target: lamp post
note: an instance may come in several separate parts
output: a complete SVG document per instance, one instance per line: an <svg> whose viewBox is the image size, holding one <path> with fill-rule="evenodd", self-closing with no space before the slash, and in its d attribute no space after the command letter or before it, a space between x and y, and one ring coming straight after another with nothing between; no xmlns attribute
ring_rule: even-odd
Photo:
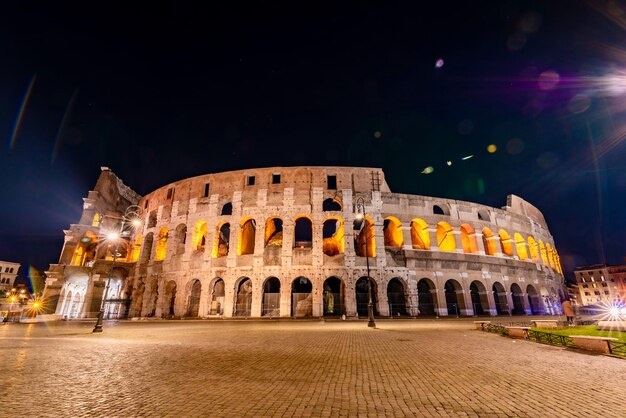
<svg viewBox="0 0 626 418"><path fill-rule="evenodd" d="M140 208L135 205L130 205L125 211L124 215L121 217L111 217L109 218L121 220L120 228L118 232L111 232L106 236L110 240L115 240L116 243L113 255L113 261L109 270L106 284L101 303L100 311L99 312L96 323L92 332L95 333L99 333L103 331L104 304L108 294L112 273L116 263L117 259L120 239L125 232L125 226L129 224L134 227L137 227L141 225L140 216Z"/></svg>
<svg viewBox="0 0 626 418"><path fill-rule="evenodd" d="M364 201L362 197L358 197L356 207L357 212L355 217L358 221L363 223L363 229L365 232L365 252L367 273L368 293L368 327L375 328L374 312L373 307L371 278L370 273L369 259L368 242L369 238L367 235L367 226L365 206Z"/></svg>

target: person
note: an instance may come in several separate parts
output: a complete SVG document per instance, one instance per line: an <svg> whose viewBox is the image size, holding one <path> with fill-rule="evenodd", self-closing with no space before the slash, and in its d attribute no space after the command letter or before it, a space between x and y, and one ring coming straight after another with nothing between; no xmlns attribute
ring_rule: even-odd
<svg viewBox="0 0 626 418"><path fill-rule="evenodd" d="M574 322L574 318L575 314L573 309L569 300L564 300L562 303L563 310L566 317L567 323L572 326Z"/></svg>

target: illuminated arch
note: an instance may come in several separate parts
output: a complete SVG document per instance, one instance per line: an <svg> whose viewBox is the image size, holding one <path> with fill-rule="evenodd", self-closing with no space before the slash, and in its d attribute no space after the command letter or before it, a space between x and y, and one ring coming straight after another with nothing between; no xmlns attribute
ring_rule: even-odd
<svg viewBox="0 0 626 418"><path fill-rule="evenodd" d="M294 221L294 248L312 248L313 231L312 230L312 222L311 218L307 215L301 215L296 217Z"/></svg>
<svg viewBox="0 0 626 418"><path fill-rule="evenodd" d="M503 230L505 229L500 229L498 232L499 237L502 251L502 253L509 256L513 256L513 243L510 236L507 231Z"/></svg>
<svg viewBox="0 0 626 418"><path fill-rule="evenodd" d="M384 244L385 246L402 248L403 244L403 236L402 225L400 221L395 217L392 216L385 218L383 226L384 238Z"/></svg>
<svg viewBox="0 0 626 418"><path fill-rule="evenodd" d="M482 231L483 239L483 243L486 255L492 255L494 256L498 254L497 248L495 240L495 235L489 228L485 227Z"/></svg>
<svg viewBox="0 0 626 418"><path fill-rule="evenodd" d="M542 240L539 240L539 248L542 262L544 265L548 265L549 264L548 261L546 249Z"/></svg>
<svg viewBox="0 0 626 418"><path fill-rule="evenodd" d="M137 262L139 258L142 242L142 235L138 235L136 238L131 254L131 262Z"/></svg>
<svg viewBox="0 0 626 418"><path fill-rule="evenodd" d="M206 248L207 232L207 224L205 220L200 220L195 224L192 239L192 243L195 250L203 252Z"/></svg>
<svg viewBox="0 0 626 418"><path fill-rule="evenodd" d="M526 246L526 242L520 233L515 233L514 236L515 245L517 254L520 260L524 260L528 259L528 254Z"/></svg>
<svg viewBox="0 0 626 418"><path fill-rule="evenodd" d="M283 239L283 223L281 218L277 217L272 217L267 219L265 227L264 242L264 246L278 247L282 247Z"/></svg>
<svg viewBox="0 0 626 418"><path fill-rule="evenodd" d="M528 245L531 259L535 262L540 262L540 258L538 245L536 241L533 236L528 236Z"/></svg>
<svg viewBox="0 0 626 418"><path fill-rule="evenodd" d="M550 244L548 243L546 243L546 250L548 261L549 266L554 269L555 267L553 250Z"/></svg>
<svg viewBox="0 0 626 418"><path fill-rule="evenodd" d="M325 255L332 256L345 253L345 241L344 224L341 218L333 216L324 221L323 228L323 251Z"/></svg>
<svg viewBox="0 0 626 418"><path fill-rule="evenodd" d="M245 218L241 221L240 225L238 241L237 250L237 254L239 255L254 254L256 232L256 221L251 218Z"/></svg>
<svg viewBox="0 0 626 418"><path fill-rule="evenodd" d="M228 255L229 251L230 235L230 223L226 222L221 223L216 226L216 231L212 253L212 258L220 258Z"/></svg>
<svg viewBox="0 0 626 418"><path fill-rule="evenodd" d="M456 251L456 244L453 229L448 223L444 222L439 222L436 227L436 231L438 247L440 251L452 252Z"/></svg>
<svg viewBox="0 0 626 418"><path fill-rule="evenodd" d="M161 261L165 259L167 251L168 235L168 228L162 227L157 238L157 243L155 251L155 261Z"/></svg>
<svg viewBox="0 0 626 418"><path fill-rule="evenodd" d="M478 245L476 239L475 231L473 227L468 224L462 224L460 227L461 238L462 246L464 253L478 253Z"/></svg>
<svg viewBox="0 0 626 418"><path fill-rule="evenodd" d="M99 227L101 222L101 218L102 218L100 214L99 213L95 213L92 222L92 226L95 227Z"/></svg>
<svg viewBox="0 0 626 418"><path fill-rule="evenodd" d="M375 238L374 223L372 219L368 216L366 216L364 221L362 221L363 225L361 230L357 233L355 230L354 242L355 240L355 251L357 256L366 256L366 246L367 248L367 257L375 257L376 252L375 243Z"/></svg>
<svg viewBox="0 0 626 418"><path fill-rule="evenodd" d="M414 249L430 250L430 237L429 233L428 224L424 220L417 218L412 220L410 225L411 229L411 238L413 250Z"/></svg>

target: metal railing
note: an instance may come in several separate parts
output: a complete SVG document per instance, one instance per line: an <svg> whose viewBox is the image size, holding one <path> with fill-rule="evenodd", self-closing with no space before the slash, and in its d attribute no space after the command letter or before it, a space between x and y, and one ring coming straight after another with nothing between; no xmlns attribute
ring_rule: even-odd
<svg viewBox="0 0 626 418"><path fill-rule="evenodd" d="M570 336L561 335L552 333L533 330L528 330L528 338L536 342L552 345L555 345L567 347L575 347L573 340Z"/></svg>
<svg viewBox="0 0 626 418"><path fill-rule="evenodd" d="M499 323L485 323L481 325L484 331L496 333L502 335L508 336L508 332L507 328L503 325Z"/></svg>
<svg viewBox="0 0 626 418"><path fill-rule="evenodd" d="M610 354L616 355L617 356L626 357L626 342L614 341L608 341Z"/></svg>

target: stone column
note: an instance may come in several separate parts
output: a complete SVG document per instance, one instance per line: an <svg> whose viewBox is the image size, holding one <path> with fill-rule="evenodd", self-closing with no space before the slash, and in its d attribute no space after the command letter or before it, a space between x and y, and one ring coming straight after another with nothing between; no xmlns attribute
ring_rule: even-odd
<svg viewBox="0 0 626 418"><path fill-rule="evenodd" d="M528 299L528 294L526 293L522 293L522 298L523 298L525 314L528 315L532 315L532 310L530 305L530 301Z"/></svg>
<svg viewBox="0 0 626 418"><path fill-rule="evenodd" d="M508 291L505 292L508 307L509 315L512 315L512 310L513 312L514 305L512 297L512 293Z"/></svg>
<svg viewBox="0 0 626 418"><path fill-rule="evenodd" d="M479 292L480 296L485 295L488 301L489 308L489 312L490 316L495 316L497 315L497 311L494 298L493 292L488 290L483 292Z"/></svg>
<svg viewBox="0 0 626 418"><path fill-rule="evenodd" d="M295 225L292 218L283 218L283 232L282 255L282 266L285 267L291 266L292 254L293 254L294 238Z"/></svg>
<svg viewBox="0 0 626 418"><path fill-rule="evenodd" d="M323 285L325 278L322 274L318 273L317 272L316 277L309 278L312 284L312 317L323 317Z"/></svg>
<svg viewBox="0 0 626 418"><path fill-rule="evenodd" d="M292 303L291 292L291 283L281 283L280 302L280 317L291 317L291 307Z"/></svg>
<svg viewBox="0 0 626 418"><path fill-rule="evenodd" d="M228 318L233 317L234 306L234 302L236 291L234 284L235 284L236 278L232 279L229 277L221 277L224 281L225 286L224 303L223 310L224 314L223 316Z"/></svg>
<svg viewBox="0 0 626 418"><path fill-rule="evenodd" d="M314 222L312 225L312 266L323 266L323 223L321 224L318 222Z"/></svg>
<svg viewBox="0 0 626 418"><path fill-rule="evenodd" d="M479 255L484 255L486 254L483 240L483 234L480 232L475 232L474 235L475 235L477 244L478 252Z"/></svg>
<svg viewBox="0 0 626 418"><path fill-rule="evenodd" d="M384 316L390 316L391 312L389 308L388 296L386 287L379 283L377 287L378 291L379 311L379 315Z"/></svg>
<svg viewBox="0 0 626 418"><path fill-rule="evenodd" d="M262 313L263 293L263 285L261 282L257 282L251 278L253 288L252 293L252 297L251 306L250 317L257 317L255 318L261 317ZM259 283L259 285L255 286L255 283Z"/></svg>
<svg viewBox="0 0 626 418"><path fill-rule="evenodd" d="M474 315L474 308L472 303L471 296L467 297L467 292L463 289L455 291L457 295L457 307L459 315L472 316ZM463 299L464 308L460 308L459 298L460 294Z"/></svg>
<svg viewBox="0 0 626 418"><path fill-rule="evenodd" d="M464 253L463 247L462 244L461 231L456 229L453 229L453 233L455 241L456 254L457 253Z"/></svg>
<svg viewBox="0 0 626 418"><path fill-rule="evenodd" d="M207 317L209 314L210 306L210 295L209 282L208 280L203 283L201 280L201 286L202 284L200 299L199 304L198 317Z"/></svg>
<svg viewBox="0 0 626 418"><path fill-rule="evenodd" d="M90 311L89 306L90 308L92 302L94 289L94 281L99 279L100 275L96 274L90 276L88 280L82 311L78 316L82 318L86 318L90 317Z"/></svg>
<svg viewBox="0 0 626 418"><path fill-rule="evenodd" d="M440 316L448 316L448 312L446 299L445 294L445 289L441 288L437 288L435 289L431 289L430 292L436 295L437 303L437 307L434 308L436 313Z"/></svg>
<svg viewBox="0 0 626 418"><path fill-rule="evenodd" d="M405 250L412 250L413 248L412 244L411 229L410 224L408 225L403 225L402 227L403 239L403 247L401 247Z"/></svg>

